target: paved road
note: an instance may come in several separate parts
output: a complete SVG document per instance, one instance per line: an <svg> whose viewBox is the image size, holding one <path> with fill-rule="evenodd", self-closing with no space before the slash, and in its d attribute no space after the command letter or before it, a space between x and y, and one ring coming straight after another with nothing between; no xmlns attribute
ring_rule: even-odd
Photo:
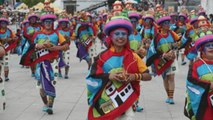
<svg viewBox="0 0 213 120"><path fill-rule="evenodd" d="M39 95L38 89L36 89L36 81L30 76L31 74L29 69L23 68L18 64L20 57L16 55L11 55L10 64L10 81L6 83L6 90L7 102L6 111L0 114L0 120L85 120L87 115L88 105L87 107L87 102L85 77L87 73L87 66L84 61L80 63L78 59L75 57L76 49L72 43L71 48L72 53L71 56L71 69L69 75L70 79L67 80L60 78L57 84L56 88L57 92L57 96L55 100L54 109L54 115L49 115L41 110L42 106L42 102ZM174 101L175 99L175 105L169 105L164 102L166 98L166 94L163 87L163 82L161 77L152 78L154 80L147 82L142 82L141 88L140 105L144 107L144 111L136 114L134 119L137 120L187 120L183 113L185 86L185 80L188 69L187 65L185 66L180 66L179 71L175 79L176 83Z"/></svg>

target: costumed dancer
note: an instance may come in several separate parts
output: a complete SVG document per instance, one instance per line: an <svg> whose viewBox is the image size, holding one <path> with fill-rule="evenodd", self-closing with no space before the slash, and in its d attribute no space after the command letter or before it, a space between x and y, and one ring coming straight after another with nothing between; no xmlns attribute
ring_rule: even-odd
<svg viewBox="0 0 213 120"><path fill-rule="evenodd" d="M160 26L159 31L155 37L152 41L149 48L147 56L147 66L151 66L153 71L151 71L155 73L158 75L162 75L164 86L166 92L168 97L165 102L170 104L174 104L173 95L174 97L175 82L174 80L175 74L177 71L177 67L175 59L175 49L177 48L177 44L176 41L179 40L179 36L174 32L170 30L170 23L171 17L169 16L166 16L162 17L157 20L157 24Z"/></svg>
<svg viewBox="0 0 213 120"><path fill-rule="evenodd" d="M4 112L2 111L5 110L6 106L5 89L4 84L5 84L5 80L2 79L2 77L0 77L0 112ZM0 29L1 27L0 31L1 29L0 34L0 39L2 40L2 38L5 40L10 38L8 38L2 37L4 34L9 32L10 31L4 32L3 31L2 27L3 29L6 25L4 24L9 24L9 23L8 19L4 18L0 18ZM1 66L2 68L3 57L6 53L4 46L2 43L2 41L1 41L0 46L0 52Z"/></svg>
<svg viewBox="0 0 213 120"><path fill-rule="evenodd" d="M6 107L6 102L5 91L5 87L4 86L5 82L1 77L0 79L0 113L4 111ZM6 53L3 45L1 43L0 48L0 57L4 57L2 56Z"/></svg>
<svg viewBox="0 0 213 120"><path fill-rule="evenodd" d="M99 30L97 36L101 42L101 49L104 49L103 44L104 46L105 42L104 44L106 36L105 33L103 31L104 27L106 23L107 18L107 14L105 12L104 14L99 16L97 20L97 23L99 27Z"/></svg>
<svg viewBox="0 0 213 120"><path fill-rule="evenodd" d="M181 37L185 36L183 37L188 37L191 35L185 33L191 28L189 27L191 27L189 23L187 22L188 20L188 16L187 18L186 14L182 13L180 13L178 17L178 22L177 20L176 28L173 30ZM183 50L179 50L177 54L177 58L178 60L179 51L181 55L181 61L182 61L181 65L185 65L186 64L185 60L185 56Z"/></svg>
<svg viewBox="0 0 213 120"><path fill-rule="evenodd" d="M117 0L113 3L113 8L112 13L113 11L113 16L119 16L121 13L123 9L122 4L122 2Z"/></svg>
<svg viewBox="0 0 213 120"><path fill-rule="evenodd" d="M96 57L95 61L92 66L86 79L88 91L88 103L89 105L88 120L103 120L126 119L131 119L134 115L133 111L132 106L138 98L140 94L140 87L139 82L142 80L146 81L147 80L151 80L151 75L147 72L149 72L145 64L139 56L131 50L129 46L128 37L133 31L132 25L128 18L119 16L115 16L117 17L112 17L110 21L106 23L104 28L104 32L107 36L108 42L108 48Z"/></svg>
<svg viewBox="0 0 213 120"><path fill-rule="evenodd" d="M41 21L43 26L43 30L35 33L32 39L34 43L30 47L24 56L22 57L21 64L30 65L38 64L37 65L36 72L39 74L37 75L41 78L36 78L38 79L37 84L40 88L40 95L44 104L44 106L42 109L43 111L48 113L49 114L53 114L53 110L52 110L55 97L56 97L56 93L55 86L57 77L58 76L53 74L58 72L58 61L59 51L66 50L70 47L69 46L65 39L61 34L54 30L54 21L56 20L56 16L55 15L51 13L46 13L48 14L43 14L41 17Z"/></svg>
<svg viewBox="0 0 213 120"><path fill-rule="evenodd" d="M42 29L41 24L40 26L38 22L40 18L39 17L37 14L30 14L28 17L29 24L30 25L25 27L23 32L23 36L26 40L23 50L22 55L23 56L29 48L30 47L30 43L31 45L33 42L32 38L34 34ZM36 77L35 73L36 69L36 66L32 66L30 67L31 69L31 75L32 77Z"/></svg>
<svg viewBox="0 0 213 120"><path fill-rule="evenodd" d="M20 25L21 31L21 40L18 48L21 56L22 54L23 56L23 51L26 43L27 41L26 39L23 35L24 31L25 28L29 26L29 21L28 20L24 20ZM23 65L22 67L24 67Z"/></svg>
<svg viewBox="0 0 213 120"><path fill-rule="evenodd" d="M59 26L57 30L61 35L63 35L69 45L71 44L71 39L73 32L70 28L69 25L70 27L69 23L69 19L65 18L62 18L58 20L58 24ZM62 55L62 59L60 59L59 64L59 70L62 66L63 68L62 63L63 61L65 64L65 74L64 78L66 79L70 78L68 76L70 65L70 52L71 52L69 48L68 50L64 51L63 51ZM62 77L61 72L59 72L59 77Z"/></svg>
<svg viewBox="0 0 213 120"><path fill-rule="evenodd" d="M163 9L161 5L159 4L158 3L155 7L155 15L154 16L156 20L162 17L163 15L164 10Z"/></svg>
<svg viewBox="0 0 213 120"><path fill-rule="evenodd" d="M213 31L212 33L211 29L209 29L211 26L211 24L208 20L208 19L203 16L199 16L198 19L199 32L198 36L199 38L206 35L211 34L213 34Z"/></svg>
<svg viewBox="0 0 213 120"><path fill-rule="evenodd" d="M151 14L147 14L142 18L143 20L143 25L140 31L141 37L142 35L143 40L142 40L144 44L144 48L148 49L152 40L157 33L157 25L155 24L155 20L153 16Z"/></svg>
<svg viewBox="0 0 213 120"><path fill-rule="evenodd" d="M71 20L71 25L70 23L71 26L70 27L73 32L71 39L73 40L77 48L77 43L76 45L77 41L75 35L76 37L75 32L75 31L78 21L78 19L76 15L75 15L71 18L70 22Z"/></svg>
<svg viewBox="0 0 213 120"><path fill-rule="evenodd" d="M133 6L133 2L131 1L126 1L125 4L125 8L129 10L129 11L133 11L134 10Z"/></svg>
<svg viewBox="0 0 213 120"><path fill-rule="evenodd" d="M191 65L196 57L197 56L197 52L195 51L194 50L194 43L198 38L198 28L199 30L198 23L198 19L196 18L192 18L190 22L191 28L185 32L187 33L185 34L189 34L188 40L185 42L182 42L182 47L183 45L185 49L184 54L186 55L187 59L191 60L190 61L190 64L188 65ZM185 45L183 44L185 43Z"/></svg>
<svg viewBox="0 0 213 120"><path fill-rule="evenodd" d="M194 43L197 40L201 37L207 35L212 34L213 32L209 27L211 26L210 22L203 16L200 16L196 19L192 19L193 28L197 28L198 29L194 29L195 36L193 37L192 38L192 42L190 44L189 49L187 49L188 54L186 54L188 59L191 60L191 64L193 59L194 60L197 56L198 54L195 48Z"/></svg>
<svg viewBox="0 0 213 120"><path fill-rule="evenodd" d="M212 120L213 118L213 51L213 35L206 35L202 37L195 41L195 44L196 50L201 52L200 56L190 67L187 78L186 85L186 93L187 95L185 104L184 109L184 113L189 119L194 120Z"/></svg>
<svg viewBox="0 0 213 120"><path fill-rule="evenodd" d="M97 54L95 40L96 32L91 25L87 19L86 13L83 11L81 14L81 18L76 27L75 31L77 48L78 49L77 53L77 57L80 58L80 61L84 59L87 62L88 66L88 70L91 65L92 62L93 64L94 58Z"/></svg>
<svg viewBox="0 0 213 120"><path fill-rule="evenodd" d="M192 47L194 42L197 38L197 33L195 28L197 24L197 19L195 18L191 18L196 16L192 15L194 14L192 12L190 17L191 19L191 21L190 22L186 22L188 21L188 17L184 14L183 13L179 15L179 19L177 25L177 29L176 27L175 32L181 36L181 44L179 49L180 49L184 48L184 53L181 53L182 63L180 64L185 65L186 63L185 61L184 63L185 54L186 56L190 61L189 65L191 65L191 63L192 63L195 56L195 55L190 52L193 47ZM182 51L183 51L183 50L179 50Z"/></svg>
<svg viewBox="0 0 213 120"><path fill-rule="evenodd" d="M140 31L139 33L137 29L138 23L138 21L140 17L138 13L136 12L129 12L128 16L133 26L133 32L134 33L130 34L128 40L129 38L130 49L134 51L136 53L141 57L142 60L146 54L146 50L143 45L142 41L142 37L140 33ZM133 110L139 112L143 110L143 108L138 105L139 103L139 97L138 99L133 106Z"/></svg>
<svg viewBox="0 0 213 120"><path fill-rule="evenodd" d="M173 30L177 27L178 18L178 14L176 13L172 13L170 14L171 20L170 29Z"/></svg>
<svg viewBox="0 0 213 120"><path fill-rule="evenodd" d="M5 49L8 48L11 43L15 42L16 38L15 34L7 27L9 24L9 20L7 18L1 17L0 20L0 41L3 46L4 44ZM10 53L9 55L10 52L9 51L5 51L7 52L4 57L0 60L0 75L2 70L4 67L4 73L5 81L9 81L9 57Z"/></svg>

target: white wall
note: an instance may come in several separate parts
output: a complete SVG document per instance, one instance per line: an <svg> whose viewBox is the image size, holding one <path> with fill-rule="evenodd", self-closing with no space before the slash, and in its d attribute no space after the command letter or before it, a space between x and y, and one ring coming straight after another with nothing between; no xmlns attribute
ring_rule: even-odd
<svg viewBox="0 0 213 120"><path fill-rule="evenodd" d="M57 6L59 8L64 9L64 5L62 0L55 0L55 2L53 4Z"/></svg>
<svg viewBox="0 0 213 120"><path fill-rule="evenodd" d="M201 4L204 9L205 11L206 9L207 14L213 14L213 0L201 0Z"/></svg>
<svg viewBox="0 0 213 120"><path fill-rule="evenodd" d="M77 0L77 5L78 5L76 10L79 11L90 6L101 2L101 0L98 2L82 2ZM103 7L99 9L105 8Z"/></svg>

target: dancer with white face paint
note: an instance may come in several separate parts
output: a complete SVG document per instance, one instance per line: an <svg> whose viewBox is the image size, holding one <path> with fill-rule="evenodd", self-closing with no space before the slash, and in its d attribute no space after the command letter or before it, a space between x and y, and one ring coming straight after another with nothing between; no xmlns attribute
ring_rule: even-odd
<svg viewBox="0 0 213 120"><path fill-rule="evenodd" d="M89 105L88 120L94 120L92 119L103 120L111 120L115 119L122 120L133 119L134 113L132 107L134 103L138 98L140 94L140 87L139 82L142 80L146 81L151 80L151 76L145 64L138 55L131 50L129 44L128 36L132 33L133 28L131 23L128 18L121 16L115 16L117 17L112 17L110 21L106 24L104 28L104 32L106 33L107 37L108 48L96 57L94 64L92 64L89 74L86 79L88 91L88 101Z"/></svg>

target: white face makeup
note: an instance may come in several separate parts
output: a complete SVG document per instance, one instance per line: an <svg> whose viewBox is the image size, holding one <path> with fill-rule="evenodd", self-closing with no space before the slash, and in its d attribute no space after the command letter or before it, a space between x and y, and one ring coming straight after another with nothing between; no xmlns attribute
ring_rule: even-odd
<svg viewBox="0 0 213 120"><path fill-rule="evenodd" d="M112 41L114 45L115 46L119 47L123 47L127 42L128 38L128 34L127 31L123 30L116 30L115 31L114 30L112 34L111 38L112 36Z"/></svg>
<svg viewBox="0 0 213 120"><path fill-rule="evenodd" d="M213 60L213 42L209 42L205 44L204 47L204 53L206 58L210 60Z"/></svg>
<svg viewBox="0 0 213 120"><path fill-rule="evenodd" d="M37 18L36 17L32 17L28 20L30 20L30 23L36 23Z"/></svg>
<svg viewBox="0 0 213 120"><path fill-rule="evenodd" d="M55 21L48 19L44 21L44 25L47 30L52 29L53 25L53 22Z"/></svg>

